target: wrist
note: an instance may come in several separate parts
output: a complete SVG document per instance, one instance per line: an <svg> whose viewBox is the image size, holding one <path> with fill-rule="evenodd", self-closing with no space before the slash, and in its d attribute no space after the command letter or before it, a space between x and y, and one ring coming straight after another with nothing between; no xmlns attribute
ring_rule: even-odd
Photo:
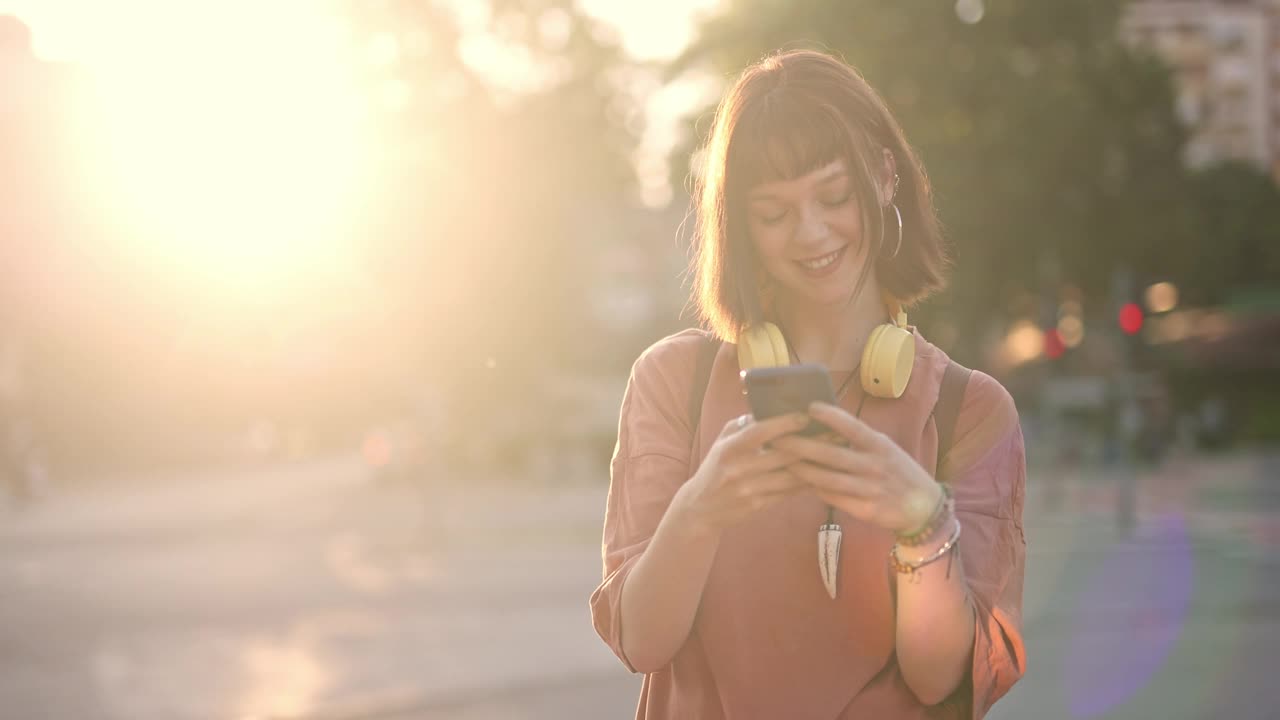
<svg viewBox="0 0 1280 720"><path fill-rule="evenodd" d="M909 546L899 539L896 544L901 550L901 555L905 559L908 555L914 557L930 555L946 544L959 522L953 513L948 512L941 517L930 532L924 537Z"/></svg>
<svg viewBox="0 0 1280 720"><path fill-rule="evenodd" d="M905 548L896 542L889 553L890 564L898 573L912 575L920 569L954 552L963 527L953 513L949 513L942 526L945 530L937 533L926 543ZM950 563L948 563L947 572L948 578L950 574Z"/></svg>
<svg viewBox="0 0 1280 720"><path fill-rule="evenodd" d="M922 498L916 502L916 507L928 508L927 514L917 512L907 519L912 524L907 528L896 533L897 544L907 547L916 547L932 541L945 532L947 521L954 513L954 500L948 486L934 481L931 488L933 494L927 499Z"/></svg>
<svg viewBox="0 0 1280 720"><path fill-rule="evenodd" d="M685 491L686 485L674 496L662 524L668 526L668 531L676 535L684 541L710 541L718 539L719 531L697 508Z"/></svg>

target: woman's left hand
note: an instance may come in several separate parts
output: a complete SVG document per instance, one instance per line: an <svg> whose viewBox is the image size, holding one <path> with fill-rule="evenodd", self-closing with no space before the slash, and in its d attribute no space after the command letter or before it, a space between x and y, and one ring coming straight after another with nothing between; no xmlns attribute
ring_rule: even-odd
<svg viewBox="0 0 1280 720"><path fill-rule="evenodd" d="M928 522L941 497L942 488L919 463L891 439L842 409L825 403L813 403L810 408L810 416L827 426L843 443L817 438L792 435L774 440L769 445L802 458L788 467L790 471L810 485L825 502L855 518L902 535L914 532Z"/></svg>

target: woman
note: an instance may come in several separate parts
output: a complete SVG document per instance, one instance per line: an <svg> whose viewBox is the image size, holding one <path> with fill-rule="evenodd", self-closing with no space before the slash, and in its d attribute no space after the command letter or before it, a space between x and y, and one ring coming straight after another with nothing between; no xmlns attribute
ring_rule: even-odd
<svg viewBox="0 0 1280 720"><path fill-rule="evenodd" d="M590 600L595 629L631 671L645 673L639 718L979 718L1022 675L1025 663L1020 618L1025 545L1021 524L1025 470L1022 436L1012 398L993 378L974 371L956 394L954 423L933 417L949 366L958 367L912 328L900 332L915 340L909 380L899 398L873 396L858 372L867 338L904 304L914 303L941 287L946 260L925 173L883 102L854 69L823 53L800 51L774 55L745 70L718 109L701 176L695 298L708 332L687 330L652 345L635 363L622 407L604 528L604 580ZM752 421L741 389L739 340L768 321L780 328L792 359L830 367L839 405L813 404L808 413ZM814 439L796 433L813 418L833 430L837 438ZM704 381L696 369L709 337L721 340Z"/></svg>

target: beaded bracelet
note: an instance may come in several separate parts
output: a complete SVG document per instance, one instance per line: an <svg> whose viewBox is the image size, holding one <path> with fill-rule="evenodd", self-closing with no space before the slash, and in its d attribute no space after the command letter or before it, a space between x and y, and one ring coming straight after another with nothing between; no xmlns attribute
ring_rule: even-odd
<svg viewBox="0 0 1280 720"><path fill-rule="evenodd" d="M901 574L911 575L921 568L938 560L953 550L956 545L961 534L961 523L956 519L954 530L948 540L936 551L932 554L912 562L901 560L897 554L899 546L895 544L889 552L889 561L894 570Z"/></svg>
<svg viewBox="0 0 1280 720"><path fill-rule="evenodd" d="M954 516L955 506L953 494L949 485L945 483L939 483L942 490L938 503L930 517L923 527L909 534L900 535L896 538L899 545L906 547L913 547L921 545L928 541L949 517Z"/></svg>

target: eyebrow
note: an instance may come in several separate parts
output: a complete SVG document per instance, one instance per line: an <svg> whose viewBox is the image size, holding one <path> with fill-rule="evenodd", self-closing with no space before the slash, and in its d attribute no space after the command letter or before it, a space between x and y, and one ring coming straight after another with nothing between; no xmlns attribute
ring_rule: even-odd
<svg viewBox="0 0 1280 720"><path fill-rule="evenodd" d="M836 166L827 171L816 180L816 185L821 186L828 184L835 180L847 177L848 173L847 169L842 166ZM777 200L777 197L772 193L758 189L749 193L748 200L752 202L757 201Z"/></svg>

